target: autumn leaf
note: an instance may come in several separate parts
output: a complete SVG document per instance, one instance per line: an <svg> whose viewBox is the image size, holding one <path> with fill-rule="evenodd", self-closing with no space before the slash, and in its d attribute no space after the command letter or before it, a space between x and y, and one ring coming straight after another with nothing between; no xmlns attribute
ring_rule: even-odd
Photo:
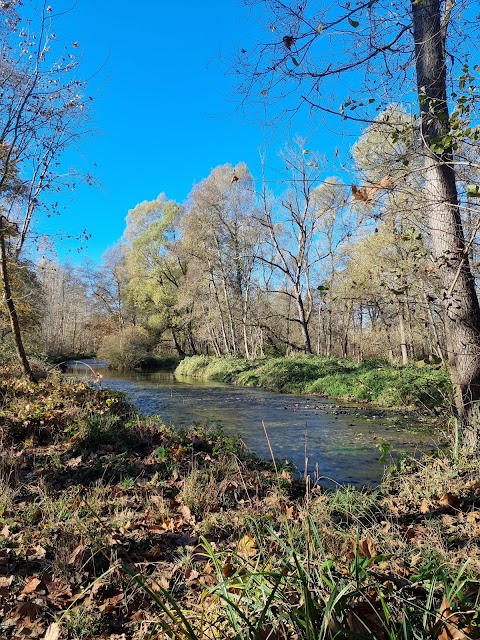
<svg viewBox="0 0 480 640"><path fill-rule="evenodd" d="M452 613L451 606L445 594L444 594L437 617L438 622L437 623L432 631L432 636L438 640L463 640L469 638L463 631L470 631L467 629L463 630L458 628L460 621L460 619L458 615Z"/></svg>
<svg viewBox="0 0 480 640"><path fill-rule="evenodd" d="M0 589L9 587L12 584L13 580L13 575L11 575L6 577L4 576L0 576Z"/></svg>
<svg viewBox="0 0 480 640"><path fill-rule="evenodd" d="M361 556L370 559L378 555L376 547L374 542L370 535L368 535L359 541L358 546L358 551Z"/></svg>
<svg viewBox="0 0 480 640"><path fill-rule="evenodd" d="M449 492L445 492L437 501L440 506L448 507L453 508L457 508L459 502L458 497Z"/></svg>
<svg viewBox="0 0 480 640"><path fill-rule="evenodd" d="M222 574L224 578L228 578L232 576L235 572L235 570L233 566L231 556L228 556L225 563L222 568Z"/></svg>
<svg viewBox="0 0 480 640"><path fill-rule="evenodd" d="M424 498L421 503L420 506L420 512L421 514L425 514L429 512L430 510L430 505L429 501L425 498Z"/></svg>
<svg viewBox="0 0 480 640"><path fill-rule="evenodd" d="M239 541L237 545L237 554L244 559L247 559L255 556L258 550L256 544L255 537L250 533L246 533Z"/></svg>
<svg viewBox="0 0 480 640"><path fill-rule="evenodd" d="M54 622L48 628L45 634L44 639L45 640L57 640L60 636L60 627L58 623Z"/></svg>
<svg viewBox="0 0 480 640"><path fill-rule="evenodd" d="M82 554L86 547L86 545L84 544L79 544L72 552L68 560L68 564L71 565L75 564L75 563L78 558Z"/></svg>
<svg viewBox="0 0 480 640"><path fill-rule="evenodd" d="M384 176L378 183L371 186L367 186L357 187L356 185L352 185L351 189L354 200L366 202L364 203L369 204L373 202L375 194L381 189L389 190L393 188L393 182L389 176Z"/></svg>
<svg viewBox="0 0 480 640"><path fill-rule="evenodd" d="M195 517L193 516L189 507L183 504L179 507L179 509L178 510L186 522L187 523L191 523L191 524L195 523Z"/></svg>
<svg viewBox="0 0 480 640"><path fill-rule="evenodd" d="M32 577L25 586L21 592L21 594L25 594L24 595L32 593L36 590L39 585L40 585L41 581L40 579L36 577Z"/></svg>

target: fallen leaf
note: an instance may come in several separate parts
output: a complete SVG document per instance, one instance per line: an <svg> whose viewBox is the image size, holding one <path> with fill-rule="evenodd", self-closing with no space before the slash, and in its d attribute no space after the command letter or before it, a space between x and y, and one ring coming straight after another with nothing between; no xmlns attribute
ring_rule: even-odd
<svg viewBox="0 0 480 640"><path fill-rule="evenodd" d="M422 558L422 553L420 552L411 557L410 564L411 567L415 567Z"/></svg>
<svg viewBox="0 0 480 640"><path fill-rule="evenodd" d="M81 543L73 550L68 560L68 565L73 565L81 554L82 554L86 547L86 545L82 543Z"/></svg>
<svg viewBox="0 0 480 640"><path fill-rule="evenodd" d="M448 492L445 492L437 501L438 504L442 506L447 507L456 508L458 505L458 501L459 503L458 497Z"/></svg>
<svg viewBox="0 0 480 640"><path fill-rule="evenodd" d="M438 622L435 626L435 630L440 626L440 633L436 636L437 640L463 640L468 638L464 631L458 628L460 620L459 616L452 613L451 606L445 594L444 594L437 617Z"/></svg>
<svg viewBox="0 0 480 640"><path fill-rule="evenodd" d="M11 625L12 621L14 625L16 623L20 620L27 618L32 622L36 619L40 606L34 602L28 601L27 602L23 602L15 606L11 612L8 620Z"/></svg>
<svg viewBox="0 0 480 640"><path fill-rule="evenodd" d="M477 520L480 520L480 512L476 511L474 512L469 512L466 517L466 521L471 524L475 524Z"/></svg>
<svg viewBox="0 0 480 640"><path fill-rule="evenodd" d="M79 466L81 464L82 460L82 456L77 456L79 457L71 458L66 464L66 466L70 468L75 468Z"/></svg>
<svg viewBox="0 0 480 640"><path fill-rule="evenodd" d="M420 506L420 513L425 514L429 512L430 510L430 505L429 501L425 498L424 498L421 503Z"/></svg>
<svg viewBox="0 0 480 640"><path fill-rule="evenodd" d="M247 559L253 557L257 554L257 549L256 542L254 537L251 533L247 533L238 542L236 551L238 555L244 559Z"/></svg>
<svg viewBox="0 0 480 640"><path fill-rule="evenodd" d="M25 552L25 554L28 560L40 560L46 557L46 550L40 545L35 545L37 546L27 548Z"/></svg>
<svg viewBox="0 0 480 640"><path fill-rule="evenodd" d="M29 594L34 592L41 583L40 579L36 577L32 577L25 586L21 592L21 594Z"/></svg>
<svg viewBox="0 0 480 640"><path fill-rule="evenodd" d="M376 547L374 542L370 535L367 535L364 539L360 540L358 544L358 549L360 556L370 559L378 555Z"/></svg>
<svg viewBox="0 0 480 640"><path fill-rule="evenodd" d="M187 581L192 581L198 578L200 574L199 573L199 572L191 568L187 568L185 572L184 577Z"/></svg>
<svg viewBox="0 0 480 640"><path fill-rule="evenodd" d="M191 509L187 506L182 504L179 508L178 510L181 514L187 523L193 523L195 520L194 516L192 516Z"/></svg>
<svg viewBox="0 0 480 640"><path fill-rule="evenodd" d="M145 618L145 612L144 612L140 610L132 614L129 618L129 620L134 622L142 620Z"/></svg>
<svg viewBox="0 0 480 640"><path fill-rule="evenodd" d="M231 556L228 556L225 563L222 568L222 573L224 578L228 578L232 576L235 572L233 565L231 561Z"/></svg>
<svg viewBox="0 0 480 640"><path fill-rule="evenodd" d="M58 639L60 635L60 627L58 623L54 622L48 628L45 634L44 639L45 640L58 640Z"/></svg>
<svg viewBox="0 0 480 640"><path fill-rule="evenodd" d="M408 568L405 562L401 559L392 563L392 567L395 572L401 576L406 577L408 577L411 573Z"/></svg>
<svg viewBox="0 0 480 640"><path fill-rule="evenodd" d="M170 584L169 579L168 581L166 577L162 576L158 578L155 578L150 585L150 588L155 592L159 592L163 590L168 591Z"/></svg>
<svg viewBox="0 0 480 640"><path fill-rule="evenodd" d="M0 588L5 588L10 586L13 581L13 575L11 575L6 577L4 576L0 576Z"/></svg>

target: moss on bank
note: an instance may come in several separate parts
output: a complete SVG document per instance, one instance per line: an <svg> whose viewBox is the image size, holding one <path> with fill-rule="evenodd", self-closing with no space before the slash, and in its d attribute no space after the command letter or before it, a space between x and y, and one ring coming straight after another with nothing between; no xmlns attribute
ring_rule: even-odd
<svg viewBox="0 0 480 640"><path fill-rule="evenodd" d="M451 389L447 372L443 369L422 363L422 366L393 366L381 361L367 361L357 362L352 360L311 356L294 356L248 361L242 358L228 357L193 356L183 360L176 369L176 374L204 379L264 388L282 392L304 394L316 393L336 399L367 402L387 407L418 407L436 408L450 405Z"/></svg>

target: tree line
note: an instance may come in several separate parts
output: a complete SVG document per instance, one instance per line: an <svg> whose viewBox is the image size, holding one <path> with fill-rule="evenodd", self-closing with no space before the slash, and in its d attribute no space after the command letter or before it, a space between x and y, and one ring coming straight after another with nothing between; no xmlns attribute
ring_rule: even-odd
<svg viewBox="0 0 480 640"><path fill-rule="evenodd" d="M434 258L424 214L425 199L412 119L395 104L379 115L353 147L355 185L335 177L325 177L325 159L307 148L306 140L298 139L281 153L286 173L274 190L265 175L255 179L245 164L219 166L193 188L185 204L169 201L164 194L152 201L143 201L128 213L124 235L117 245L106 252L102 265L87 264L75 270L45 260L37 274L48 301L42 324L42 350L52 352L103 351L114 358L119 344L139 345L134 354L156 353L235 355L251 358L300 352L359 359L377 357L404 364L418 359L444 363L447 351L438 262ZM469 250L476 269L476 243L472 242ZM477 206L474 198L469 198L468 212ZM402 139L392 135L392 124ZM464 176L465 185L473 176Z"/></svg>

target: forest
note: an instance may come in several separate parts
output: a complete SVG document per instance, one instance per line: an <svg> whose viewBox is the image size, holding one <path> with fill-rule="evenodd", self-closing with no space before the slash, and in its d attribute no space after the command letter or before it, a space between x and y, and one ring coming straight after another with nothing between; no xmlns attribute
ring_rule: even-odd
<svg viewBox="0 0 480 640"><path fill-rule="evenodd" d="M280 152L262 153L257 169L221 161L178 202L168 198L169 187L159 179L157 199L143 199L126 213L124 233L99 261L59 259L55 247L60 232L48 232L50 221L65 217L65 192L96 181L94 176L69 168L68 151L88 135L91 99L76 52L57 43L56 25L62 23L49 4L0 1L0 375L0 634L2 639L174 638L184 640L309 640L353 638L445 640L480 638L480 498L478 408L480 397L480 184L478 102L479 65L474 58L477 18L471 5L439 0L340 2L329 7L261 0L245 3L268 19L268 42L260 41L233 60L241 100L284 105L280 119L302 107L361 123L361 133L340 154L349 161L341 164L301 134L284 140ZM63 372L64 362L96 357L118 372L144 372L168 368L189 376L295 394L357 402L372 423L371 444L385 462L390 445L375 440L375 412L399 431L404 417L427 424L436 446L389 458L383 480L374 486L327 485L311 474L304 470L275 457L263 418L258 417L272 460L260 460L239 438L216 425L196 424L185 430L164 423L161 416L141 415L124 394L109 390L99 376L84 381ZM331 80L361 78L350 94L326 102ZM343 42L333 60L325 44ZM84 229L76 239L87 244L92 230Z"/></svg>

